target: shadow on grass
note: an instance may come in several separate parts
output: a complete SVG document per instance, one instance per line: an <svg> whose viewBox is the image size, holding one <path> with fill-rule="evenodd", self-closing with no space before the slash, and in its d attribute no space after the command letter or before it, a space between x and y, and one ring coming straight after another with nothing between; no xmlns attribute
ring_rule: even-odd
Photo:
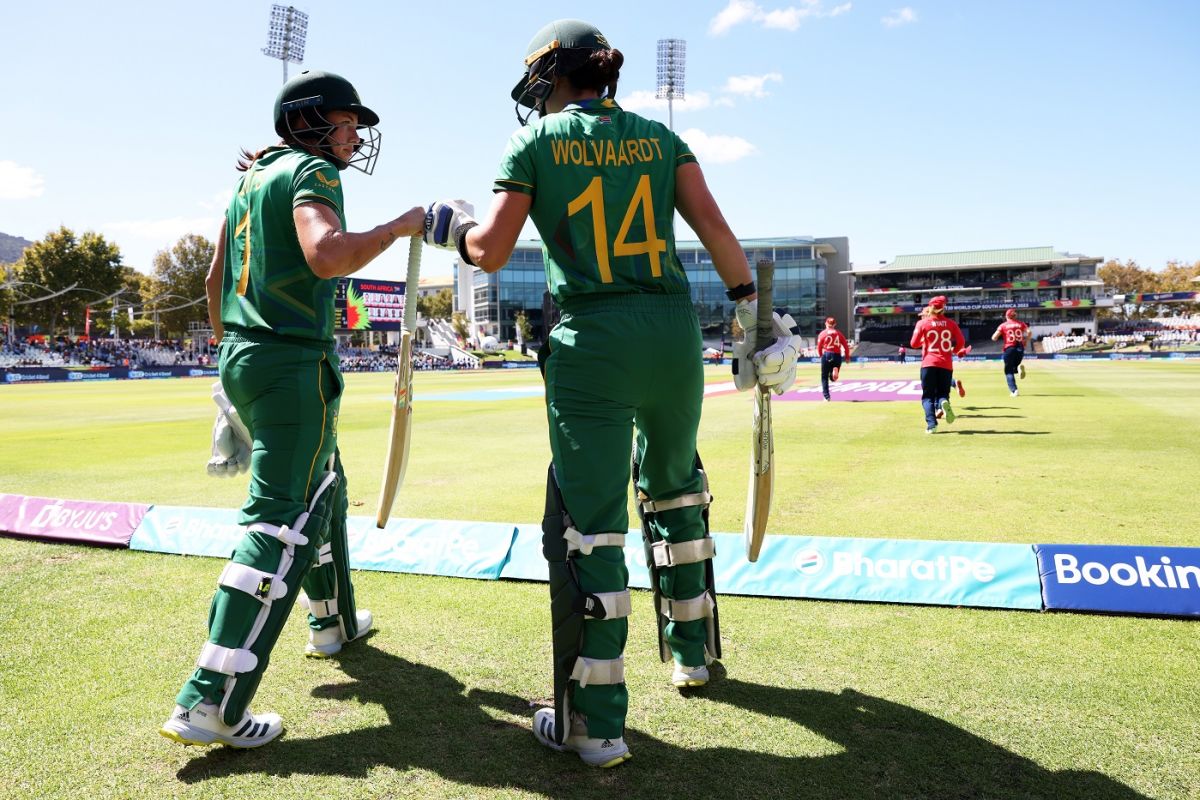
<svg viewBox="0 0 1200 800"><path fill-rule="evenodd" d="M1018 410L1017 407L1005 406L986 407L968 406L963 406L964 410L969 411L980 411L1003 410Z"/></svg>
<svg viewBox="0 0 1200 800"><path fill-rule="evenodd" d="M189 784L241 774L337 776L367 780L378 767L428 771L457 786L448 790L474 795L472 788L521 790L552 798L610 798L800 797L824 800L873 797L978 798L1139 798L1143 796L1101 774L1081 771L1055 772L933 716L909 707L846 689L839 693L762 686L725 678L678 700L694 705L694 714L722 713L740 727L753 726L756 714L789 720L836 744L840 751L832 755L790 757L730 747L686 747L633 730L626 731L634 760L611 771L586 767L574 755L554 753L536 742L528 726L533 710L527 699L504 693L470 690L448 673L385 653L365 643L345 650L339 666L355 683L318 687L313 695L382 705L390 724L310 739L283 738L255 751L216 748L179 770L178 779ZM526 719L519 726L489 715L490 708Z"/></svg>
<svg viewBox="0 0 1200 800"><path fill-rule="evenodd" d="M1026 436L1049 435L1050 431L1033 431L1011 430L1006 431L992 430L960 430L946 431L952 433L959 435L1017 435Z"/></svg>
<svg viewBox="0 0 1200 800"><path fill-rule="evenodd" d="M1026 415L1009 415L987 414L966 414L958 413L955 418L959 418L994 419L1024 419Z"/></svg>

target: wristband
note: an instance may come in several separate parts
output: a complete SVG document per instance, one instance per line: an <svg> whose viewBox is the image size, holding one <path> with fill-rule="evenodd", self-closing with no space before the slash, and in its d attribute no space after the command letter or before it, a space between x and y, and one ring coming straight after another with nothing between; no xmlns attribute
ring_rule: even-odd
<svg viewBox="0 0 1200 800"><path fill-rule="evenodd" d="M749 282L727 289L726 295L729 300L734 301L747 297L756 292L756 288L754 282Z"/></svg>
<svg viewBox="0 0 1200 800"><path fill-rule="evenodd" d="M470 257L467 250L465 238L466 233L472 228L477 227L478 223L474 222L468 222L459 226L454 230L453 235L454 242L461 259L467 264L473 266L477 266Z"/></svg>

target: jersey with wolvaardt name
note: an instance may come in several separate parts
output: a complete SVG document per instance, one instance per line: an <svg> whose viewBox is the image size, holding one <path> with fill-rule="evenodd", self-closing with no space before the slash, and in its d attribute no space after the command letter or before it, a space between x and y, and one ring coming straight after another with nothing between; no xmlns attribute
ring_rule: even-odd
<svg viewBox="0 0 1200 800"><path fill-rule="evenodd" d="M1011 347L1024 347L1028 328L1027 324L1018 320L1007 320L999 325L997 331L1001 333L1003 338L1003 346L1005 350Z"/></svg>
<svg viewBox="0 0 1200 800"><path fill-rule="evenodd" d="M937 316L919 320L915 327L910 343L913 348L922 347L921 367L936 367L953 370L953 354L965 346L965 340L957 323L951 319Z"/></svg>
<svg viewBox="0 0 1200 800"><path fill-rule="evenodd" d="M819 354L832 353L849 356L849 348L848 343L844 335L839 330L826 328L818 335L816 346Z"/></svg>
<svg viewBox="0 0 1200 800"><path fill-rule="evenodd" d="M335 280L318 278L306 262L297 237L292 209L305 202L320 202L333 209L345 231L340 173L326 160L289 147L269 148L241 178L226 213L226 247L222 289L221 320L226 325L273 332L284 336L332 342Z"/></svg>
<svg viewBox="0 0 1200 800"><path fill-rule="evenodd" d="M493 191L514 191L532 195L531 216L542 239L548 287L556 302L586 294L625 293L689 293L687 278L677 256L673 232L676 167L697 160L686 144L665 125L622 110L613 100L605 99L576 102L517 131L510 140Z"/></svg>

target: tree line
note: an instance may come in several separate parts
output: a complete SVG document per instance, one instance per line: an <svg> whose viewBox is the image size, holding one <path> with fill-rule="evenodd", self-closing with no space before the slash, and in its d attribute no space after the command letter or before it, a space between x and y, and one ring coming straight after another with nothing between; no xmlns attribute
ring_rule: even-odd
<svg viewBox="0 0 1200 800"><path fill-rule="evenodd" d="M146 274L124 264L118 246L92 230L78 235L64 225L26 248L15 263L0 264L0 312L5 323L52 338L72 332L82 336L89 323L92 337L119 335L142 338L185 339L193 322L208 323L204 281L216 251L214 243L202 235L188 234L154 256L151 274ZM429 318L451 319L453 293L447 288L418 301L418 311Z"/></svg>
<svg viewBox="0 0 1200 800"><path fill-rule="evenodd" d="M1098 268L1097 276L1113 294L1125 295L1128 299L1133 295L1172 292L1200 292L1200 283L1195 282L1200 276L1200 259L1190 264L1172 260L1161 270L1153 270L1141 267L1134 259L1123 262L1109 260ZM1192 315L1200 313L1200 303L1134 303L1127 299L1124 304L1115 304L1110 312L1105 308L1100 314L1127 319L1141 319L1163 315Z"/></svg>

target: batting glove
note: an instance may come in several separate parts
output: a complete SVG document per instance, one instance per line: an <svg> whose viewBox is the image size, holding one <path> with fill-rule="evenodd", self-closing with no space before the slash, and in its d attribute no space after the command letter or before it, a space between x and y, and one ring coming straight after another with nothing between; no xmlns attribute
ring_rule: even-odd
<svg viewBox="0 0 1200 800"><path fill-rule="evenodd" d="M463 200L441 200L433 203L428 207L425 218L423 241L427 244L446 249L454 250L459 249L458 243L467 230L477 225L477 221L473 218L473 205Z"/></svg>
<svg viewBox="0 0 1200 800"><path fill-rule="evenodd" d="M753 355L753 360L758 382L778 395L787 391L795 382L800 342L799 329L790 314L780 315L777 311L773 315L771 335L775 338L773 342L761 351Z"/></svg>
<svg viewBox="0 0 1200 800"><path fill-rule="evenodd" d="M738 301L734 307L735 318L744 333L742 339L733 344L732 353L732 370L735 386L741 392L753 387L757 382L755 367L752 359L757 338L757 299Z"/></svg>
<svg viewBox="0 0 1200 800"><path fill-rule="evenodd" d="M207 464L207 473L213 477L232 477L245 472L249 469L252 447L252 441L249 434L237 411L229 401L219 381L213 384L213 399L218 407L212 435L212 456Z"/></svg>

